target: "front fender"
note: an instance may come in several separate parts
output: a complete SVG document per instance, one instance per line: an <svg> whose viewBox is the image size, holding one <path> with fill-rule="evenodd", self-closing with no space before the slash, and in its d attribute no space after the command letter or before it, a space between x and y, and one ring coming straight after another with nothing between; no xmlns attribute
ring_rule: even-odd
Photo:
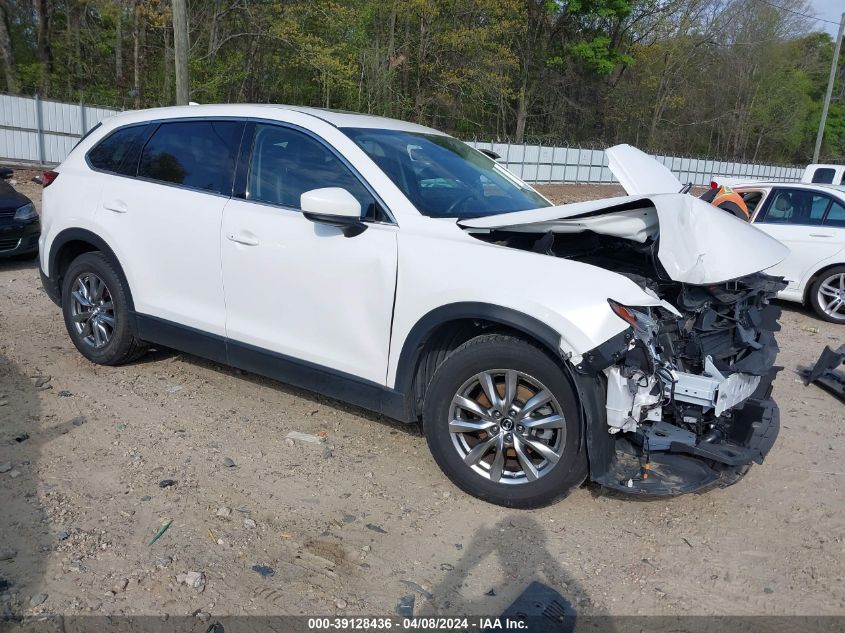
<svg viewBox="0 0 845 633"><path fill-rule="evenodd" d="M395 391L409 393L420 354L426 342L438 327L447 322L466 319L477 319L499 324L521 332L541 342L556 356L560 355L560 334L544 322L518 311L498 305L478 302L459 302L441 306L425 314L413 327L403 342L396 369Z"/></svg>
<svg viewBox="0 0 845 633"><path fill-rule="evenodd" d="M627 324L612 312L607 299L613 299L624 305L641 306L666 305L663 301L647 293L629 279L617 273L582 263L485 243L467 235L453 224L454 234L425 235L408 232L399 232L399 270L386 385L399 385L404 378L399 375L408 368L408 349L416 349L420 334L446 315L455 314L454 318L477 318L499 323L530 334L556 354L567 358L575 365L581 362L581 356L627 329Z"/></svg>

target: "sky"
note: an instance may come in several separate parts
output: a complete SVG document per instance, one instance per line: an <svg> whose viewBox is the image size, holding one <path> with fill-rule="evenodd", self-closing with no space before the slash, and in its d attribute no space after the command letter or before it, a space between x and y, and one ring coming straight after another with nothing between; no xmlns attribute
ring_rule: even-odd
<svg viewBox="0 0 845 633"><path fill-rule="evenodd" d="M816 23L818 28L826 31L836 38L838 30L838 24L842 14L845 10L845 0L809 0L817 17L836 23L834 24L820 21ZM790 6L788 2L782 6Z"/></svg>

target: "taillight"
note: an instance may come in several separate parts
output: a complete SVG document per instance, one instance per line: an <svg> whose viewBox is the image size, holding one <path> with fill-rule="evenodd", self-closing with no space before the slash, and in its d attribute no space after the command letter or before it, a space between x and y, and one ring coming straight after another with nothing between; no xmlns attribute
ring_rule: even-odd
<svg viewBox="0 0 845 633"><path fill-rule="evenodd" d="M718 189L719 187L718 183L715 181L711 181L710 184L710 189Z"/></svg>
<svg viewBox="0 0 845 633"><path fill-rule="evenodd" d="M43 187L47 187L55 181L59 174L58 172L51 170L43 172L41 180Z"/></svg>

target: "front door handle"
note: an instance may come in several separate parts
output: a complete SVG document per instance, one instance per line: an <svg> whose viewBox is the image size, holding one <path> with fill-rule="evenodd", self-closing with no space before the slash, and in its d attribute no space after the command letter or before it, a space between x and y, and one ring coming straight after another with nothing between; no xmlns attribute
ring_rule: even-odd
<svg viewBox="0 0 845 633"><path fill-rule="evenodd" d="M830 234L810 234L810 237L815 237L828 238L833 236Z"/></svg>
<svg viewBox="0 0 845 633"><path fill-rule="evenodd" d="M126 203L121 200L114 200L103 203L103 208L110 211L117 213L126 213L128 210Z"/></svg>
<svg viewBox="0 0 845 633"><path fill-rule="evenodd" d="M233 242L244 245L249 246L255 246L259 244L258 239L254 237L241 234L229 233L226 238Z"/></svg>

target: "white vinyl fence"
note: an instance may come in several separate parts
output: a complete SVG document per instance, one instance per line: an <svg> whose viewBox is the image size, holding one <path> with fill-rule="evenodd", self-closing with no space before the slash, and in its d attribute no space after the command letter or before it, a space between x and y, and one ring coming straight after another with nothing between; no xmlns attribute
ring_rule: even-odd
<svg viewBox="0 0 845 633"><path fill-rule="evenodd" d="M491 150L500 156L499 161L518 177L530 183L557 183L612 184L617 182L610 171L604 150L598 149L472 141L470 145L479 149ZM768 179L783 181L799 181L803 173L803 167L739 163L698 158L656 155L656 159L670 169L683 184L709 185L714 176L726 176L759 180Z"/></svg>
<svg viewBox="0 0 845 633"><path fill-rule="evenodd" d="M13 163L56 164L63 160L82 136L101 121L117 112L113 109L52 101L32 98L0 94L0 161Z"/></svg>
<svg viewBox="0 0 845 633"><path fill-rule="evenodd" d="M98 123L119 111L114 109L0 94L0 162L43 165L60 163L81 137ZM605 152L599 149L471 141L467 143L479 149L489 149L499 154L501 163L523 180L534 183L616 183L608 168ZM671 169L682 182L708 186L713 176L745 177L755 179L799 180L803 172L801 167L739 163L672 156L655 156L658 160Z"/></svg>

